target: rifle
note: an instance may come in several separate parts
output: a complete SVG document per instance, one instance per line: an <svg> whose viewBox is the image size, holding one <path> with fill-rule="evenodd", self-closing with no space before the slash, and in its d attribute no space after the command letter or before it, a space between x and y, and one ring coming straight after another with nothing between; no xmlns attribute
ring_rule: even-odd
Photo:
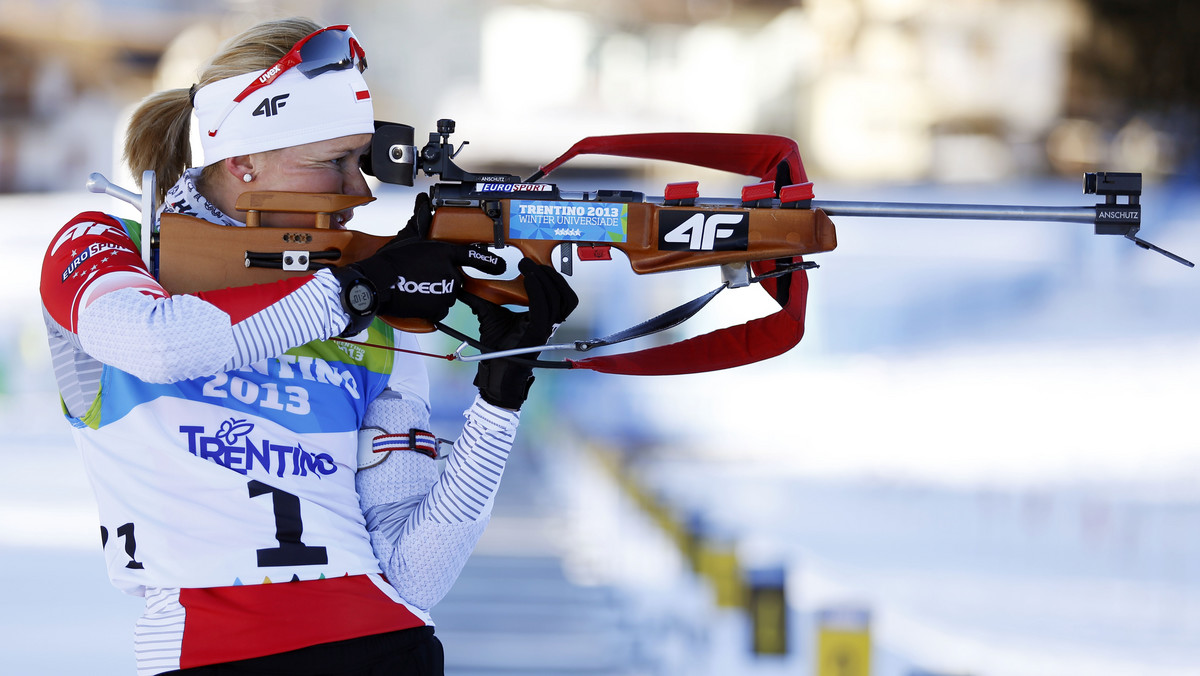
<svg viewBox="0 0 1200 676"><path fill-rule="evenodd" d="M817 266L802 256L832 251L838 245L831 216L905 217L1091 223L1096 234L1121 236L1192 268L1191 262L1137 237L1141 219L1141 174L1102 172L1085 174L1084 193L1103 196L1106 201L1092 206L1056 207L816 201L794 141L785 137L753 134L675 133L587 137L525 180L513 174L478 174L465 171L453 162L460 151L450 141L455 122L444 118L418 151L412 126L378 121L364 170L386 183L412 186L418 172L440 179L429 191L435 214L428 230L411 236L458 243L514 246L534 261L571 273L575 261L610 260L613 247L625 253L635 274L718 266L723 282L714 291L634 327L606 337L497 353L450 327L406 318L384 317L391 326L414 332L442 331L464 341L454 356L465 361L512 356L534 351L571 350L581 352L638 338L675 326L694 315L721 290L760 283L782 308L775 314L673 344L632 353L559 362L540 360L538 365L640 375L692 373L739 366L783 354L802 339L809 270ZM150 250L157 246L156 276L170 293L184 293L263 282L363 259L391 238L328 228L330 214L373 199L299 193L245 193L235 207L247 212L247 225L256 225L262 211L314 212L317 226L309 229L227 228L177 214L163 214ZM574 156L600 154L681 162L761 178L742 189L740 198L700 198L697 182L670 183L660 198L629 190L568 191L540 180ZM499 304L527 305L521 280L466 278L463 290ZM88 188L131 201L138 196L118 194L95 175ZM486 354L463 355L468 344Z"/></svg>

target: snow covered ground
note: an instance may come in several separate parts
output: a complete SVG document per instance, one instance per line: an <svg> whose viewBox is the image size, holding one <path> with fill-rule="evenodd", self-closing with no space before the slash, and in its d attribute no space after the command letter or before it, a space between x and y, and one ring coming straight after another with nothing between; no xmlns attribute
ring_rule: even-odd
<svg viewBox="0 0 1200 676"><path fill-rule="evenodd" d="M560 419L584 437L621 449L644 484L684 514L696 514L751 552L767 552L788 567L790 600L805 625L819 608L848 603L871 610L877 676L905 676L915 667L974 676L1200 674L1200 439L1195 412L1200 389L1200 274L1116 238L1087 235L1087 226L839 219L839 245L813 273L807 336L798 348L776 360L724 373L653 380L559 372L540 379L536 433ZM104 579L91 496L52 392L35 298L41 251L62 217L106 199L85 194L0 198L10 252L0 277L1 346L12 358L0 367L1 392L0 568L9 583L0 594L0 673L129 673L128 635L139 602L115 592ZM581 270L577 280L585 306L610 308L579 319L600 333L713 288L715 274L633 281L611 271L616 265ZM834 186L817 198L1087 205L1075 184L986 188L854 189ZM1200 259L1200 189L1147 186L1143 236L1186 257ZM612 556L630 566L605 573L637 590L640 580L667 581L677 563L641 540L611 543ZM568 471L553 474L591 534L629 532L604 489L576 490ZM676 335L689 335L771 311L760 290L728 291ZM793 659L802 670L811 664L812 636L805 633ZM435 373L466 381L462 365L436 365ZM596 542L579 533L565 536L594 556ZM602 303L619 292L628 303ZM461 400L459 382L447 397Z"/></svg>

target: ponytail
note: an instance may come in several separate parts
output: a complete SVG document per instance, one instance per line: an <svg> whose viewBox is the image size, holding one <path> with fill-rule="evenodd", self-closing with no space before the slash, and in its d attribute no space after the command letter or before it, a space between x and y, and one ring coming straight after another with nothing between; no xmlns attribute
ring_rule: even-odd
<svg viewBox="0 0 1200 676"><path fill-rule="evenodd" d="M191 108L189 89L171 89L152 95L143 101L134 112L127 131L124 150L124 158L139 186L144 170L154 170L156 177L156 203L162 203L168 188L174 184L191 164L190 128Z"/></svg>

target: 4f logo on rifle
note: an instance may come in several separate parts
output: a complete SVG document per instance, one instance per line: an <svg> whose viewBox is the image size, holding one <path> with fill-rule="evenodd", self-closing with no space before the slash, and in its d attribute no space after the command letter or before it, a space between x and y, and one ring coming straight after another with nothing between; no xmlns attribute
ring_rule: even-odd
<svg viewBox="0 0 1200 676"><path fill-rule="evenodd" d="M659 249L685 251L744 251L748 249L748 212L663 210L658 213L659 227Z"/></svg>
<svg viewBox="0 0 1200 676"><path fill-rule="evenodd" d="M264 116L269 117L278 114L280 109L286 105L285 99L290 95L287 93L264 99L253 112L253 116Z"/></svg>

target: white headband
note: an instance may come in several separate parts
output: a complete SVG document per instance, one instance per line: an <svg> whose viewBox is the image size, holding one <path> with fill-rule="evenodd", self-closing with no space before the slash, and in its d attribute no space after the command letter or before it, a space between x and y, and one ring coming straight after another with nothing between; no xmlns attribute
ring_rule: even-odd
<svg viewBox="0 0 1200 676"><path fill-rule="evenodd" d="M254 92L237 104L224 120L220 119L233 99L249 84L260 77L265 71L257 71L213 82L197 90L194 99L194 110L199 120L199 134L204 157L203 166L231 157L287 147L349 135L374 132L374 112L369 90L361 73L355 68L324 72L310 79L292 67L278 77L273 83ZM209 133L215 126L218 130L214 136Z"/></svg>

